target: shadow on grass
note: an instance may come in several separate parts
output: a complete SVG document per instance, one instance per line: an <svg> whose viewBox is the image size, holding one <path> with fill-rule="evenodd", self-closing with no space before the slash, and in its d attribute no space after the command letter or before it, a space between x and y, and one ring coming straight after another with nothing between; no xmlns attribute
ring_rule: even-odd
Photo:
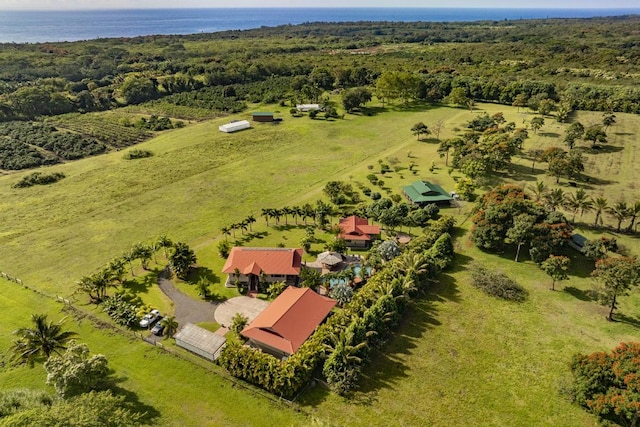
<svg viewBox="0 0 640 427"><path fill-rule="evenodd" d="M387 108L379 107L363 107L359 109L359 111L355 110L349 114L367 116L374 116L384 112L387 112L388 110Z"/></svg>
<svg viewBox="0 0 640 427"><path fill-rule="evenodd" d="M637 328L640 328L640 318L626 315L627 314L620 313L616 313L618 314L614 314L614 321L615 321L631 325Z"/></svg>
<svg viewBox="0 0 640 427"><path fill-rule="evenodd" d="M563 288L563 291L569 294L577 299L582 301L589 302L594 301L594 297L592 296L590 291L587 291L571 286Z"/></svg>
<svg viewBox="0 0 640 427"><path fill-rule="evenodd" d="M200 266L199 267L192 269L186 279L187 282L192 285L198 283L201 279L205 279L212 284L218 284L222 282L219 276L215 274L212 270L206 267Z"/></svg>
<svg viewBox="0 0 640 427"><path fill-rule="evenodd" d="M137 294L140 293L146 293L148 289L157 284L158 279L162 269L158 267L148 270L144 276L137 276L133 279L123 281L122 287L130 290Z"/></svg>
<svg viewBox="0 0 640 427"><path fill-rule="evenodd" d="M161 416L160 412L155 408L140 401L136 393L123 388L116 384L126 381L126 378L118 377L113 379L109 389L117 396L124 396L126 403L131 410L142 415L142 420L145 424L154 425L156 420Z"/></svg>

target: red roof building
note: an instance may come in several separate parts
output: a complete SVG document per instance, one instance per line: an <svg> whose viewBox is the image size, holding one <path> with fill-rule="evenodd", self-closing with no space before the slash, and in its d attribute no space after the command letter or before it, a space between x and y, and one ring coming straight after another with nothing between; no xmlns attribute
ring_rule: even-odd
<svg viewBox="0 0 640 427"><path fill-rule="evenodd" d="M328 315L336 304L335 300L318 294L309 288L298 288L290 286L250 323L240 334L249 339L252 345L278 357L288 356L296 352Z"/></svg>
<svg viewBox="0 0 640 427"><path fill-rule="evenodd" d="M370 225L369 224L367 219L353 215L346 218L341 218L339 224L341 231L338 237L344 239L349 247L368 247L372 241L376 239L380 234L380 229L378 226Z"/></svg>
<svg viewBox="0 0 640 427"><path fill-rule="evenodd" d="M236 280L247 285L250 292L257 292L259 281L268 282L278 282L282 281L295 286L298 282L301 268L303 251L301 248L294 249L286 248L266 248L244 247L233 247L221 272L228 273L227 286L235 286Z"/></svg>

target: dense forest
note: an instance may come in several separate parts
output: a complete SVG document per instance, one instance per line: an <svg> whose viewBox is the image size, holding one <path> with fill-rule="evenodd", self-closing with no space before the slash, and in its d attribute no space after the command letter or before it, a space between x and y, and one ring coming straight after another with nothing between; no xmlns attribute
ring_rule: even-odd
<svg viewBox="0 0 640 427"><path fill-rule="evenodd" d="M469 23L401 23L385 22L317 23L183 36L153 36L60 43L28 44L0 44L0 122L41 120L47 117L61 129L49 126L55 135L31 144L0 131L0 169L20 169L98 153L110 148L129 145L152 135L144 128L132 133L133 124L124 119L117 121L116 135L131 134L123 140L112 141L64 118L73 113L113 110L130 105L146 105L154 111L179 119L198 119L219 114L242 111L248 102L262 103L320 101L325 93L353 88L367 88L380 99L437 103L447 101L456 105L480 100L537 109L541 106L561 111L560 118L575 109L639 113L640 16L626 16L613 18L488 21ZM37 123L32 133L42 133L43 127ZM25 135L32 131L13 125Z"/></svg>

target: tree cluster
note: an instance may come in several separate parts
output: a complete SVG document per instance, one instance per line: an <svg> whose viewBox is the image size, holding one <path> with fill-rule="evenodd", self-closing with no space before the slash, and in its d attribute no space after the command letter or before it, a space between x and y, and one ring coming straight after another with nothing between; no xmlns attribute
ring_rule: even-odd
<svg viewBox="0 0 640 427"><path fill-rule="evenodd" d="M529 198L525 193L522 188L514 185L503 185L485 193L474 209L473 228L471 238L474 243L481 248L494 251L504 251L508 244L516 244L516 262L522 245L528 245L531 259L538 263L543 262L569 239L572 228L561 213L553 211Z"/></svg>
<svg viewBox="0 0 640 427"><path fill-rule="evenodd" d="M640 343L622 343L611 352L598 352L590 354L577 354L572 359L570 365L573 376L573 382L571 389L572 396L575 402L587 409L604 421L608 421L620 425L636 425L640 415Z"/></svg>

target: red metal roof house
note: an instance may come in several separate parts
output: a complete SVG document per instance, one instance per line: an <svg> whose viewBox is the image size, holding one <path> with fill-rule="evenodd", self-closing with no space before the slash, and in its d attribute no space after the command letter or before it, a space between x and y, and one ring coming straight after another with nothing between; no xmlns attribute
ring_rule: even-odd
<svg viewBox="0 0 640 427"><path fill-rule="evenodd" d="M369 225L368 220L354 215L349 217L340 219L339 225L341 230L341 232L338 237L344 239L349 247L364 248L368 247L380 234L380 228L377 226Z"/></svg>
<svg viewBox="0 0 640 427"><path fill-rule="evenodd" d="M298 285L302 261L303 250L299 248L295 249L286 248L233 247L221 272L228 274L226 285L230 287L235 286L236 274L236 268L239 273L237 278L240 283L247 284L249 292L257 292L259 283L261 279L266 282L278 282L283 281L290 285Z"/></svg>
<svg viewBox="0 0 640 427"><path fill-rule="evenodd" d="M280 357L288 356L296 352L328 315L336 304L335 300L318 294L309 288L298 288L290 286L250 323L240 334L247 338L252 345L270 354Z"/></svg>

